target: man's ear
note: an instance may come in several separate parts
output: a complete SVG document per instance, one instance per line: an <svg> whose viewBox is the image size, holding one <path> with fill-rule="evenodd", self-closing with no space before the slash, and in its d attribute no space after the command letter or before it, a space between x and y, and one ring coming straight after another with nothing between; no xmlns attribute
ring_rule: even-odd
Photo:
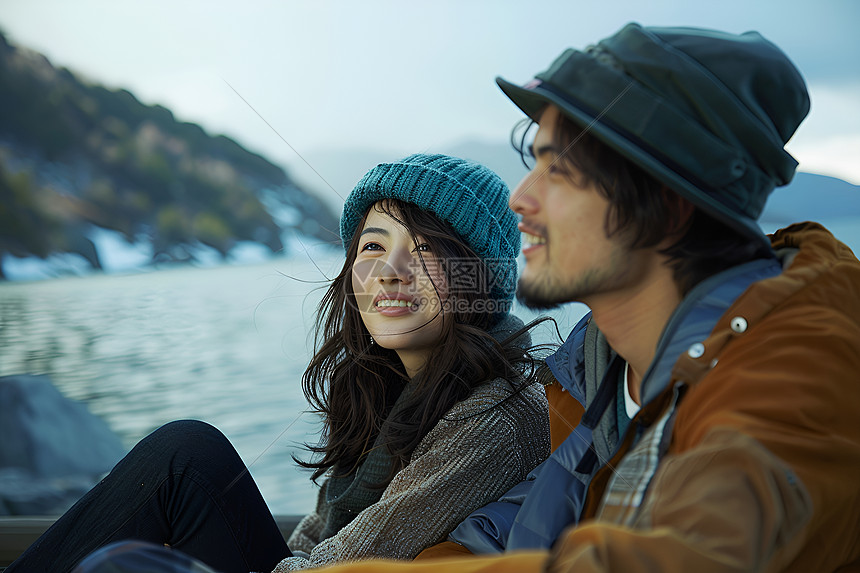
<svg viewBox="0 0 860 573"><path fill-rule="evenodd" d="M666 186L664 184L661 189L662 198L667 208L669 215L667 223L666 236L676 239L684 235L689 228L696 208L691 202Z"/></svg>

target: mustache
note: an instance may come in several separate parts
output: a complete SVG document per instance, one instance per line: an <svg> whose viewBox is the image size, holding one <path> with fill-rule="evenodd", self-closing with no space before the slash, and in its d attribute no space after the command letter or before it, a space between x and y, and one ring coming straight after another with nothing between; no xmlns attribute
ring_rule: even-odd
<svg viewBox="0 0 860 573"><path fill-rule="evenodd" d="M520 222L521 228L521 232L525 232L531 234L540 236L546 239L547 235L547 227L544 225L524 219Z"/></svg>

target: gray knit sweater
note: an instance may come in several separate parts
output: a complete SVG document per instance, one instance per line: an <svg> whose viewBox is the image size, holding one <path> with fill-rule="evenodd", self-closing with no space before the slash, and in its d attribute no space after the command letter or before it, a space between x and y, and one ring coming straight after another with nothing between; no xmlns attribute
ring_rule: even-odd
<svg viewBox="0 0 860 573"><path fill-rule="evenodd" d="M511 385L501 378L475 388L469 397L453 406L416 447L407 466L398 472L383 492L379 501L366 508L336 534L322 541L320 535L326 527L326 482L322 485L316 509L302 520L288 540L289 549L306 553L308 557L292 557L285 559L275 568L274 573L316 567L331 563L380 557L410 560L426 548L445 539L448 533L474 510L496 499L525 478L526 474L550 454L550 441L547 403L542 385L530 385L517 396L504 402L512 393Z"/></svg>

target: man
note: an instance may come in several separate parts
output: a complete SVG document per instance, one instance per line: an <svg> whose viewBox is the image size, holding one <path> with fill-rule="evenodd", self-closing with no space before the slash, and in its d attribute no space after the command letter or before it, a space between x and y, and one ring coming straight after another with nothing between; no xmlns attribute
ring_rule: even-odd
<svg viewBox="0 0 860 573"><path fill-rule="evenodd" d="M815 224L796 225L767 240L755 223L772 188L789 182L797 163L782 149L809 109L806 90L796 69L777 48L756 34L737 36L691 29L645 29L633 24L585 52L568 51L523 88L499 79L502 90L540 126L533 144L535 167L512 194L510 207L522 216L526 263L518 293L526 303L541 307L573 300L586 303L592 312L548 363L561 385L588 408L579 426L538 471L533 484L509 496L521 505L515 513L498 503L463 523L451 537L474 552L554 547L554 567L573 570L760 570L830 571L852 562L860 568L857 525L860 465L860 396L860 266L850 251ZM592 520L563 533L564 525Z"/></svg>
<svg viewBox="0 0 860 573"><path fill-rule="evenodd" d="M337 567L333 571L606 571L844 571L860 569L860 375L860 265L850 250L815 223L796 224L767 239L755 222L771 190L790 181L797 163L782 149L810 108L802 77L783 53L756 33L737 35L686 28L644 28L633 24L583 52L568 50L533 81L521 87L499 79L500 88L539 126L532 147L535 166L510 197L510 207L520 215L526 265L519 283L519 298L537 309L579 300L592 309L548 363L555 435L567 434L549 459L503 499L475 513L452 533L448 542L425 551L416 563L369 562ZM419 561L466 552L484 555Z"/></svg>

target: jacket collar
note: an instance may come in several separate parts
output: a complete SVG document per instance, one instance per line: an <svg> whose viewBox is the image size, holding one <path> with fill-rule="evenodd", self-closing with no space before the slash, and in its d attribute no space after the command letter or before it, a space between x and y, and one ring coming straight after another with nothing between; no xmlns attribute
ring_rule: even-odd
<svg viewBox="0 0 860 573"><path fill-rule="evenodd" d="M741 294L755 282L778 275L781 271L781 265L777 259L758 259L729 269L711 277L696 285L673 312L660 337L654 359L643 377L642 404L646 404L663 391L669 382L671 370L678 357L684 353L696 354L699 345L706 339L718 320ZM587 406L585 398L584 345L586 328L592 313L588 313L574 328L570 335L557 352L547 358L546 362L561 385L578 400Z"/></svg>

